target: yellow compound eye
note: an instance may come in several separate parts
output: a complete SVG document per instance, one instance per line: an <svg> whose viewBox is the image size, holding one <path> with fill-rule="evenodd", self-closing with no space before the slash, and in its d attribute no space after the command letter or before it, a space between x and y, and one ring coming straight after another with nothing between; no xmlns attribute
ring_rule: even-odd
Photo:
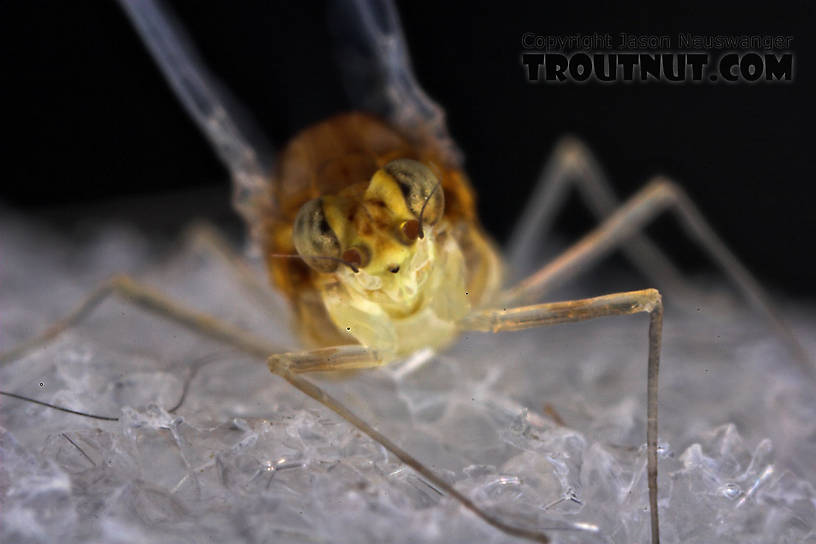
<svg viewBox="0 0 816 544"><path fill-rule="evenodd" d="M420 162L409 159L397 159L386 164L383 169L394 178L401 190L407 207L418 220L422 216L422 224L418 224L418 234L421 238L423 225L434 225L442 218L444 211L444 192L439 186L439 181L430 168Z"/></svg>
<svg viewBox="0 0 816 544"><path fill-rule="evenodd" d="M293 232L293 242L298 253L310 267L320 272L327 273L335 272L341 261L340 256L341 248L338 238L326 219L322 199L318 198L307 202L300 209L294 223Z"/></svg>

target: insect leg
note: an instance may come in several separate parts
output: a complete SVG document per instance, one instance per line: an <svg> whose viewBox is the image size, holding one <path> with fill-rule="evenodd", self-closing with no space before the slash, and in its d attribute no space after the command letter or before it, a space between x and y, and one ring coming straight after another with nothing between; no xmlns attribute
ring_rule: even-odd
<svg viewBox="0 0 816 544"><path fill-rule="evenodd" d="M398 13L392 0L346 0L330 3L332 28L337 40L335 49L340 58L338 64L342 70L346 90L356 107L384 117L403 132L418 140L416 143L443 151L450 162L457 164L461 162L461 153L449 135L446 123L444 110L428 96L419 84L414 73L407 44L403 34Z"/></svg>
<svg viewBox="0 0 816 544"><path fill-rule="evenodd" d="M296 374L312 372L329 372L368 369L383 365L383 359L377 351L360 345L342 345L340 346L297 352L290 352L271 355L267 360L271 371L277 373L276 369L285 368Z"/></svg>
<svg viewBox="0 0 816 544"><path fill-rule="evenodd" d="M649 314L647 394L647 467L651 521L652 543L659 544L659 521L657 503L657 480L658 380L662 335L663 306L660 293L654 289L618 293L587 299L541 304L504 310L486 310L473 312L459 324L463 329L495 332L519 330L568 322L574 322L608 316L623 315L645 312Z"/></svg>
<svg viewBox="0 0 816 544"><path fill-rule="evenodd" d="M250 263L232 247L229 241L225 239L219 230L210 223L201 221L195 223L187 229L184 236L185 242L188 246L210 255L227 266L240 285L251 295L251 300L260 308L269 315L273 322L277 320L283 307L280 301L273 296L267 283L261 279L259 274L252 270Z"/></svg>
<svg viewBox="0 0 816 544"><path fill-rule="evenodd" d="M235 327L217 320L206 314L190 309L155 290L124 275L119 275L101 284L90 293L69 315L53 324L41 334L19 344L7 352L0 354L0 364L11 362L44 345L72 326L78 323L86 317L101 303L111 295L116 295L128 302L178 323L195 332L223 342L250 354L265 357L270 353L281 350L281 348L254 337Z"/></svg>
<svg viewBox="0 0 816 544"><path fill-rule="evenodd" d="M667 209L677 214L689 235L702 247L749 301L768 318L780 336L787 342L796 358L811 372L816 372L809 356L775 308L770 297L753 276L736 257L713 230L687 195L676 185L666 178L656 178L621 206L600 225L556 258L506 292L501 299L506 304L518 301L539 299L544 293L566 280L576 276L639 232L651 221Z"/></svg>
<svg viewBox="0 0 816 544"><path fill-rule="evenodd" d="M586 206L599 221L612 214L620 203L600 166L590 150L579 140L573 137L567 137L560 140L541 170L533 193L511 236L508 257L513 268L524 270L531 255L535 254L541 240L545 239L558 211L563 204L570 186L574 185ZM627 258L652 281L681 300L688 299L683 295L691 290L689 284L661 250L644 234L635 234L621 247Z"/></svg>
<svg viewBox="0 0 816 544"><path fill-rule="evenodd" d="M296 388L336 413L374 440L382 445L399 459L438 488L445 492L490 525L508 534L538 542L550 542L544 534L514 527L480 510L471 500L357 416L317 386L299 376L296 372L367 368L380 365L382 360L376 352L359 346L341 346L312 352L282 354L269 357L271 371L284 379ZM189 309L152 289L126 276L117 276L98 287L69 315L52 326L42 334L17 346L0 357L2 363L12 361L45 344L87 316L110 295L117 295L129 302L178 323L199 334L233 346L251 355L265 357L281 349L205 314ZM320 360L336 364L321 364Z"/></svg>
<svg viewBox="0 0 816 544"><path fill-rule="evenodd" d="M375 441L380 444L401 461L437 488L455 499L476 516L495 528L509 535L537 542L548 543L549 539L545 534L513 526L482 510L470 499L464 495L422 463L356 415L322 389L297 374L299 366L301 372L323 370L328 368L316 368L310 361L308 367L300 366L300 360L330 357L330 352L342 352L343 363L335 369L355 369L380 365L376 352L360 346L342 346L298 354L287 354L272 356L269 360L270 370L284 379L300 391L333 411ZM359 364L354 364L355 358L359 360Z"/></svg>
<svg viewBox="0 0 816 544"><path fill-rule="evenodd" d="M472 501L350 411L320 388L296 374L299 366L301 372L328 370L328 365L321 366L320 360L331 360L332 356L339 365L334 365L333 369L355 369L381 365L381 359L376 352L357 346L342 346L303 354L292 353L270 357L270 369L296 388L333 411L383 446L403 462L438 488L447 493L480 518L492 526L508 534L538 542L550 542L546 535L511 526L479 509ZM264 357L281 349L205 314L189 309L145 285L141 284L126 276L117 276L98 287L70 314L50 327L42 334L17 346L0 356L0 363L10 362L40 347L83 319L110 295L114 294L149 311L178 323L199 334L233 346L249 354Z"/></svg>
<svg viewBox="0 0 816 544"><path fill-rule="evenodd" d="M224 88L203 64L181 25L156 0L119 0L122 6L178 98L230 172L233 180L233 197L236 208L251 223L256 218L257 208L267 197L267 184L271 177L273 152L266 140Z"/></svg>

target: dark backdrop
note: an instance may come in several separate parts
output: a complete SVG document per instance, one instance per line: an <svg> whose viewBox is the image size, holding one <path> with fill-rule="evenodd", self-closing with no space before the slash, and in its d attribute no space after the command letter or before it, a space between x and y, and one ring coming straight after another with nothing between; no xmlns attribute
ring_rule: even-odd
<svg viewBox="0 0 816 544"><path fill-rule="evenodd" d="M814 8L807 2L721 5L683 3L677 7L601 8L578 2L461 4L405 2L399 4L418 76L430 94L446 107L452 132L467 155L467 167L478 189L483 220L501 241L506 236L532 187L537 170L560 134L580 135L596 152L621 196L629 195L657 172L673 176L684 186L725 239L762 279L790 293L814 294L812 134ZM6 148L1 200L16 208L66 224L101 213L131 214L110 200L135 195L164 195L172 216L180 221L199 215L220 217L227 213L227 179L224 171L175 100L114 2L54 2L5 3L0 14L5 61L4 87L15 95L5 103L5 131L15 142ZM210 3L176 2L173 8L189 29L208 63L254 116L276 146L296 129L343 107L321 2L309 6L227 1ZM624 32L637 33L750 33L794 35L795 82L787 85L533 85L526 83L519 57L521 33ZM656 233L683 263L694 266L700 258L669 223ZM573 201L571 218L562 218L561 227L574 236L590 227L588 215ZM171 195L181 189L208 188L196 206ZM137 206L134 217L152 213Z"/></svg>

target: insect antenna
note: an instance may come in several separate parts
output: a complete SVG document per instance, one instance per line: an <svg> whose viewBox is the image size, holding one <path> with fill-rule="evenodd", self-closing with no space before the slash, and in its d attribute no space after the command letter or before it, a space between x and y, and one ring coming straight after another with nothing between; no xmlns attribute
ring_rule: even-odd
<svg viewBox="0 0 816 544"><path fill-rule="evenodd" d="M418 223L418 236L420 239L424 238L423 221L424 213L426 209L428 203L439 187L441 182L437 182L425 200L419 214Z"/></svg>
<svg viewBox="0 0 816 544"><path fill-rule="evenodd" d="M337 257L327 256L302 256L298 254L267 254L266 257L288 259L296 259L305 261L307 258L312 259L318 259L331 260L342 264L349 267L354 273L359 273L359 268L353 263Z"/></svg>

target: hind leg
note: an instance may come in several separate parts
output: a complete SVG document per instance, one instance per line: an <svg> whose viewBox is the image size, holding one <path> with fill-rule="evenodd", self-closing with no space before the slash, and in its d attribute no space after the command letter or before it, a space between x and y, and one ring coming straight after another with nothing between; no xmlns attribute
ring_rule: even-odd
<svg viewBox="0 0 816 544"><path fill-rule="evenodd" d="M535 255L539 248L541 239L545 240L558 212L563 206L570 188L574 187L584 203L599 222L614 213L620 203L603 171L591 151L579 140L573 137L565 137L559 141L539 174L535 188L528 203L514 229L507 254L511 265L518 269L524 269L531 255ZM684 294L690 292L692 288L665 254L645 234L637 233L620 245L626 257L648 278L656 284L683 299Z"/></svg>
<svg viewBox="0 0 816 544"><path fill-rule="evenodd" d="M794 356L811 372L816 371L809 356L778 312L772 299L753 276L728 248L710 226L690 199L677 185L665 178L656 178L623 204L599 226L546 265L504 293L502 300L504 304L536 300L561 283L575 277L592 266L600 259L642 231L644 227L665 211L675 212L691 238L697 242L750 302L767 317L779 335L789 346Z"/></svg>

